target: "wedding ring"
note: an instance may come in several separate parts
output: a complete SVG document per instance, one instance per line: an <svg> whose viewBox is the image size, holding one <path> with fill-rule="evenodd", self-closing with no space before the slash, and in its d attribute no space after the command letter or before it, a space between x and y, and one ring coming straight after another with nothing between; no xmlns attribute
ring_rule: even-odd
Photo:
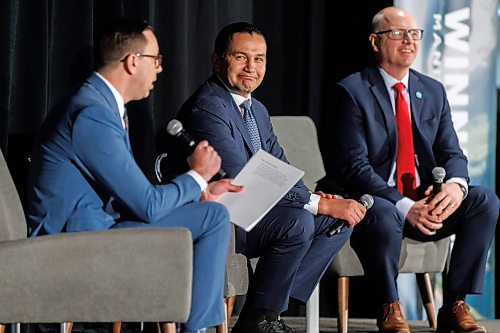
<svg viewBox="0 0 500 333"><path fill-rule="evenodd" d="M451 208L454 208L456 206L454 204L450 204Z"/></svg>

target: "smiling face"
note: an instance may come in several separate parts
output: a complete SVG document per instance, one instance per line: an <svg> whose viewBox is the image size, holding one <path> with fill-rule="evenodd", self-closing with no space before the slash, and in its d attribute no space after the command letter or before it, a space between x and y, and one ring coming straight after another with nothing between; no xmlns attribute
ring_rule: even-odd
<svg viewBox="0 0 500 333"><path fill-rule="evenodd" d="M215 54L212 57L213 70L232 92L247 97L260 85L264 77L266 69L266 57L267 47L264 37L255 33L235 33L232 37L231 41L223 55L219 56Z"/></svg>
<svg viewBox="0 0 500 333"><path fill-rule="evenodd" d="M413 63L416 57L419 45L419 41L412 38L406 33L404 39L400 40L391 39L388 34L378 34L372 33L369 38L373 50L381 67L389 74L397 79L401 79L406 74ZM417 25L413 17L407 12L399 8L390 7L383 10L379 13L380 19L374 28L374 32L384 31L391 29L418 29Z"/></svg>

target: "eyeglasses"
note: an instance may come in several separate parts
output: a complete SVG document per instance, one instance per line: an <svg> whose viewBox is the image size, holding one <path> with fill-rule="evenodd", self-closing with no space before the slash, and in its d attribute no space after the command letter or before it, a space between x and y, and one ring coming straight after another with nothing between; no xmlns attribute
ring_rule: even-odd
<svg viewBox="0 0 500 333"><path fill-rule="evenodd" d="M154 67L158 69L162 64L163 59L163 55L162 54L154 55L150 55L146 54L136 53L135 56L140 57L146 57L154 59ZM124 62L129 55L130 57L130 54L129 54L124 57L124 58L120 60L120 62Z"/></svg>
<svg viewBox="0 0 500 333"><path fill-rule="evenodd" d="M411 37L412 40L420 40L422 39L424 30L420 29L390 29L388 30L375 32L375 34L379 35L386 34L390 39L397 40L404 40L407 34Z"/></svg>

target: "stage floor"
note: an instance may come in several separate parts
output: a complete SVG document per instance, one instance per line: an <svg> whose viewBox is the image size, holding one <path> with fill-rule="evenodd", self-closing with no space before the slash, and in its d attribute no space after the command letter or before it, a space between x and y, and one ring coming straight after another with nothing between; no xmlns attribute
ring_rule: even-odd
<svg viewBox="0 0 500 333"><path fill-rule="evenodd" d="M375 319L360 319L354 318L349 320L349 333L373 333L378 332ZM304 317L284 317L285 322L292 328L294 333L306 333L306 321ZM320 333L333 332L337 332L337 323L336 318L320 318ZM411 332L426 333L434 333L436 332L428 327L428 322L424 321L409 321ZM480 321L487 327L489 333L500 333L500 320L488 320L484 321ZM234 323L235 319L234 316L230 326Z"/></svg>

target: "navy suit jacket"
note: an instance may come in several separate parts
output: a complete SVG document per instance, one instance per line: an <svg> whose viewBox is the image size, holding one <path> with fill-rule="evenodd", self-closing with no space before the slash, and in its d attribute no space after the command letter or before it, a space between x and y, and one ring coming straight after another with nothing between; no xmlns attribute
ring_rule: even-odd
<svg viewBox="0 0 500 333"><path fill-rule="evenodd" d="M188 132L197 140L207 140L217 151L222 159L222 167L229 177L234 178L252 156L250 136L241 115L239 106L237 106L229 92L216 75L212 75L207 81L200 86L197 90L184 104L179 112L178 117ZM275 134L270 119L269 113L263 104L256 99L252 97L252 108L261 137L262 149L283 161L288 162ZM301 180L276 204L280 206L287 206L301 208L310 201L310 192Z"/></svg>
<svg viewBox="0 0 500 333"><path fill-rule="evenodd" d="M168 184L154 187L147 179L134 160L131 150L128 135L123 127L117 105L110 89L95 73L84 83L70 101L66 109L59 113L54 113L49 116L39 134L33 153L28 194L29 198L28 211L29 224L33 235L37 234L41 227L49 234L65 231L105 230L122 220L156 222L174 209L186 203L198 200L200 193L200 187L191 176L185 174L181 175Z"/></svg>
<svg viewBox="0 0 500 333"><path fill-rule="evenodd" d="M396 157L397 145L397 137L394 113L386 87L378 67L368 67L362 71L349 76L335 85L326 121L323 125L322 149L327 175L320 183L318 188L334 192L339 191L354 197L358 197L365 193L379 196L395 203L404 197L396 189L387 185L388 179ZM409 78L409 92L411 107L412 127L417 171L421 179L420 194L432 183L432 169L438 165L446 169L446 179L453 177L465 178L468 182L467 160L459 146L458 139L452 123L451 114L444 87L438 81L410 69Z"/></svg>

